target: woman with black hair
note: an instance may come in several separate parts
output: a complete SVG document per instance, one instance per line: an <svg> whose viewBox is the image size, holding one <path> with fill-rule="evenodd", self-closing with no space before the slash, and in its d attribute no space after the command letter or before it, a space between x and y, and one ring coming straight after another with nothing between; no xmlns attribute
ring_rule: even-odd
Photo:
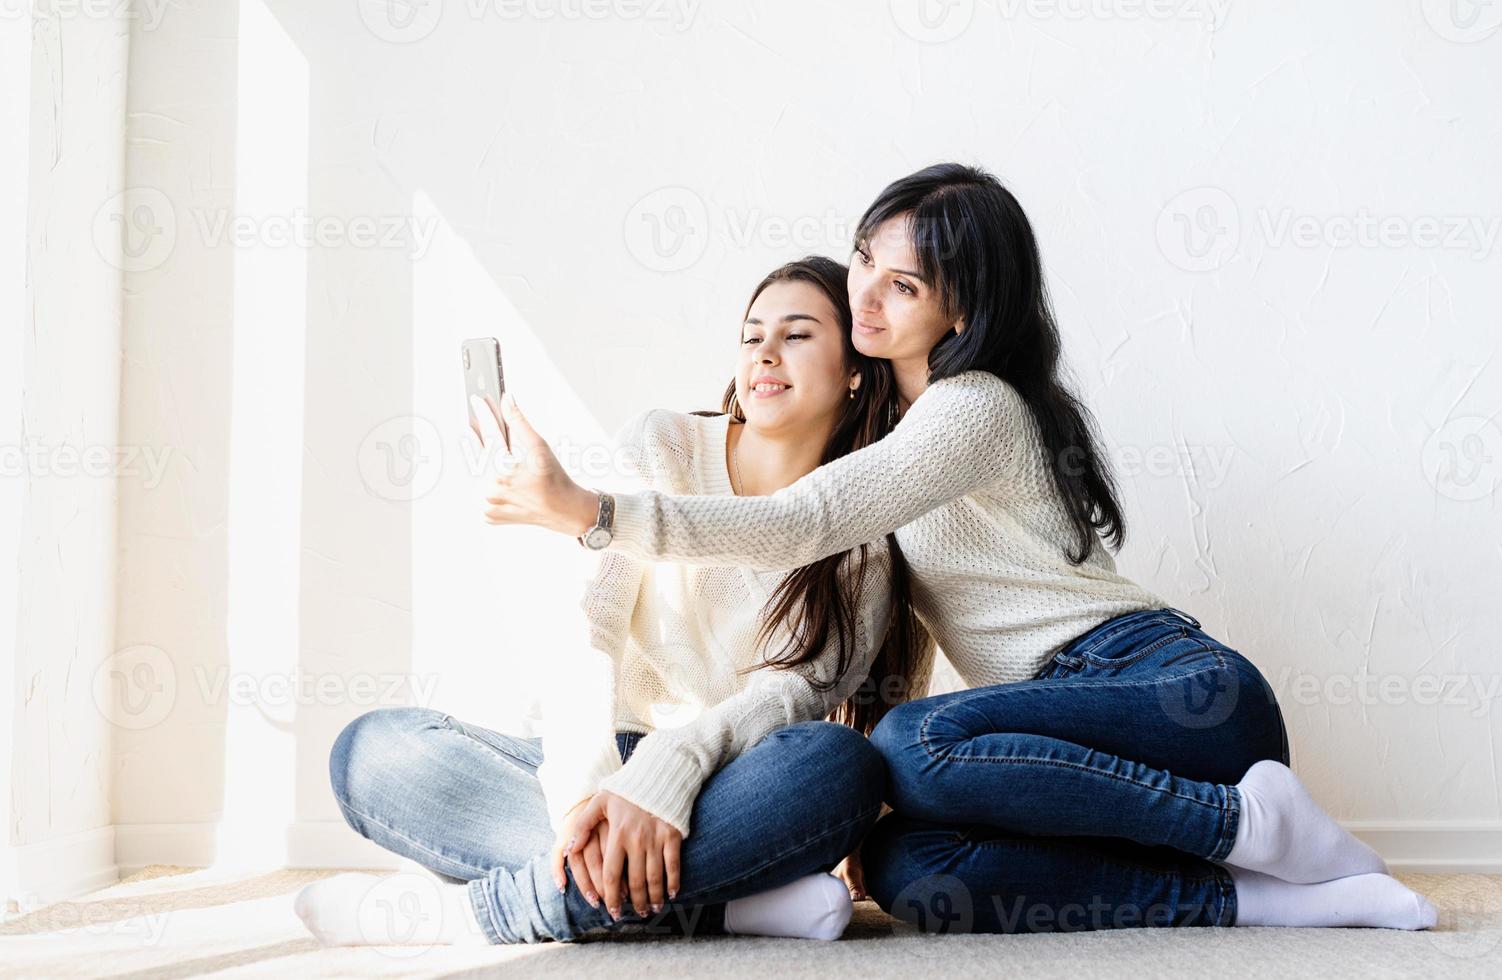
<svg viewBox="0 0 1502 980"><path fill-rule="evenodd" d="M1283 719L1269 684L1249 659L1202 631L1198 621L1119 573L1105 544L1120 548L1126 527L1089 412L1061 381L1060 336L1050 310L1034 232L1018 201L992 174L960 164L939 164L887 186L858 224L848 283L856 348L891 363L903 416L891 434L767 497L731 499L639 493L616 498L610 547L639 557L696 564L743 563L764 570L794 567L893 531L912 569L916 612L971 689L894 707L871 737L889 766L891 807L862 849L870 890L886 910L931 930L1013 932L1157 925L1360 925L1415 929L1434 924L1434 908L1390 876L1380 857L1320 810L1291 771ZM493 522L533 524L576 535L593 522L599 499L549 460L496 487Z"/></svg>

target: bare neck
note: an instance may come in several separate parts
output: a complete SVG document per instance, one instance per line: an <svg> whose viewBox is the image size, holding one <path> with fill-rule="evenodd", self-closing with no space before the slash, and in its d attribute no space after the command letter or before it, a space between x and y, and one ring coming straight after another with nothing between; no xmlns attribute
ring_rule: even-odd
<svg viewBox="0 0 1502 980"><path fill-rule="evenodd" d="M899 414L904 415L911 405L927 389L929 372L928 360L926 354L919 358L891 361L898 393Z"/></svg>
<svg viewBox="0 0 1502 980"><path fill-rule="evenodd" d="M767 431L747 424L731 421L727 434L727 463L735 491L742 496L768 495L793 483L818 467L832 430L830 426L822 426L818 432L808 429Z"/></svg>

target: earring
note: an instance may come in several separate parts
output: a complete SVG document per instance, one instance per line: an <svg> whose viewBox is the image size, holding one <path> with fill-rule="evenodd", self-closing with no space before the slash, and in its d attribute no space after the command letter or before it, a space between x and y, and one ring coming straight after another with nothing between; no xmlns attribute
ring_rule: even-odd
<svg viewBox="0 0 1502 980"><path fill-rule="evenodd" d="M849 399L854 400L856 396L856 388L852 386L849 390Z"/></svg>

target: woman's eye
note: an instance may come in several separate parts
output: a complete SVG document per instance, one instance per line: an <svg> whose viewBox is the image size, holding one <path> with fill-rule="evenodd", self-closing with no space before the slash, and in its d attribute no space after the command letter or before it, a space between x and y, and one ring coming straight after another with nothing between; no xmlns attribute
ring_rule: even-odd
<svg viewBox="0 0 1502 980"><path fill-rule="evenodd" d="M789 334L788 339L807 339L812 335L804 334Z"/></svg>
<svg viewBox="0 0 1502 980"><path fill-rule="evenodd" d="M759 342L761 338L751 337L743 340L743 345Z"/></svg>
<svg viewBox="0 0 1502 980"><path fill-rule="evenodd" d="M871 260L869 254L861 249L856 249L857 255L862 264L869 265Z"/></svg>
<svg viewBox="0 0 1502 980"><path fill-rule="evenodd" d="M902 281L896 280L894 283L898 290L904 294L913 295L915 292L909 285Z"/></svg>

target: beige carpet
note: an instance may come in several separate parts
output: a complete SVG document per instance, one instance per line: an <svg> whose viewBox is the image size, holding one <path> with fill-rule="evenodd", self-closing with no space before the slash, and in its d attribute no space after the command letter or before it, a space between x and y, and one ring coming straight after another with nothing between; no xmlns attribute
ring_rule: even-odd
<svg viewBox="0 0 1502 980"><path fill-rule="evenodd" d="M1278 978L1301 976L1420 977L1502 977L1502 876L1405 875L1403 879L1441 907L1441 926L1434 931L1247 929L1142 929L1028 936L927 936L912 934L868 902L860 904L843 940L834 943L730 937L680 938L609 938L585 943L467 949L401 947L321 949L306 933L290 909L291 897L303 884L334 872L281 870L259 875L154 866L110 888L0 924L0 976L7 977L347 977L599 976L619 980L728 976L850 978L886 976L1110 978L1156 976Z"/></svg>

